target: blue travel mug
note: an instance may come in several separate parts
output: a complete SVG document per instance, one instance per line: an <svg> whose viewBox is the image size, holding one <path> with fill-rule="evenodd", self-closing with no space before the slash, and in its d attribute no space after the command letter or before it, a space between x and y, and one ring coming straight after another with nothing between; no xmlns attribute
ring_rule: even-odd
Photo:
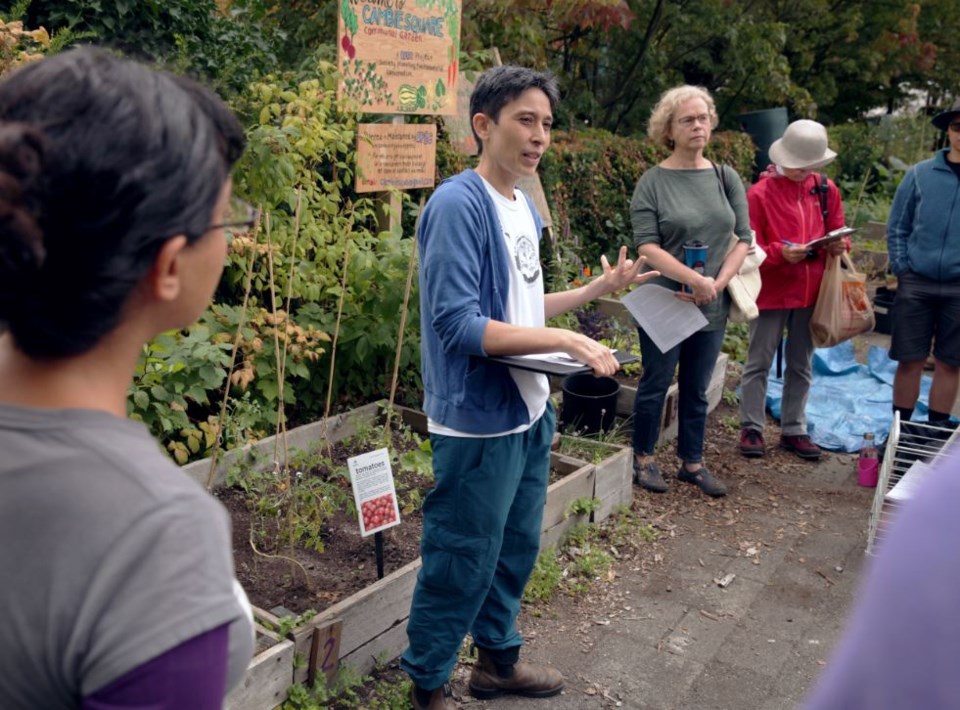
<svg viewBox="0 0 960 710"><path fill-rule="evenodd" d="M683 245L685 265L704 276L708 250L708 245L698 240L688 241ZM692 293L691 289L686 284L683 288L686 293Z"/></svg>

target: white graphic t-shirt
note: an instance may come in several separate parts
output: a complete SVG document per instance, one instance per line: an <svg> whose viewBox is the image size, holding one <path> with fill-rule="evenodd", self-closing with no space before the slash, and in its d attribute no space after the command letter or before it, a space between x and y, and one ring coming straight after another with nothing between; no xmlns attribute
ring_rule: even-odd
<svg viewBox="0 0 960 710"><path fill-rule="evenodd" d="M515 189L513 200L508 199L497 191L491 184L484 180L484 185L495 204L509 258L510 277L505 319L509 324L532 327L541 327L545 326L544 309L544 292L539 253L539 243L535 220L527 201L521 192ZM487 436L498 436L526 431L538 420L545 410L549 395L549 381L545 374L511 368L510 372L528 409L529 422L509 431ZM445 435L467 437L478 437L478 435L454 430L429 420L429 432Z"/></svg>

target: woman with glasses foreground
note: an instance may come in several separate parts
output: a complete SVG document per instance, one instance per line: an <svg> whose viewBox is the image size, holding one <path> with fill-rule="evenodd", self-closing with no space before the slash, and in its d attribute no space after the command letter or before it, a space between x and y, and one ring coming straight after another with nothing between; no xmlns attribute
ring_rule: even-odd
<svg viewBox="0 0 960 710"><path fill-rule="evenodd" d="M61 53L20 69L0 83L0 322L0 520L0 604L5 618L0 648L0 708L221 708L227 688L239 680L252 654L252 625L245 597L234 580L229 523L225 510L165 457L142 424L126 419L126 397L143 345L159 332L186 327L207 307L224 266L231 187L229 171L245 145L240 124L213 94L193 83L90 48Z"/></svg>
<svg viewBox="0 0 960 710"><path fill-rule="evenodd" d="M837 154L829 149L827 132L824 126L812 120L801 119L790 124L782 136L769 147L772 163L748 192L750 220L759 244L768 254L760 267L762 285L757 301L760 316L750 323L750 345L742 377L740 454L749 458L760 458L765 452L763 433L766 417L766 397L770 367L786 330L788 334L784 346L786 366L784 370L780 447L806 460L819 460L822 451L808 436L805 409L811 383L814 346L809 325L819 293L828 255L838 256L850 247L847 237L820 248L809 248L807 244L844 225L845 218L839 190L832 181L817 172L835 159Z"/></svg>
<svg viewBox="0 0 960 710"><path fill-rule="evenodd" d="M898 362L894 381L893 410L899 411L903 422L910 420L919 395L921 376L932 345L935 365L929 396L929 423L941 427L947 424L957 397L960 378L960 102L958 98L950 108L933 117L932 124L947 133L949 146L937 152L934 157L910 167L896 192L887 224L887 237L890 268L897 277L898 283L892 314L892 334L890 357Z"/></svg>
<svg viewBox="0 0 960 710"><path fill-rule="evenodd" d="M684 85L666 91L655 106L649 122L648 136L671 150L670 156L643 174L637 183L630 205L634 237L648 268L662 272L653 282L677 292L677 297L698 305L709 324L664 354L643 329L639 329L643 370L636 395L633 415L634 481L645 489L662 494L669 487L653 458L666 395L677 367L679 395L677 452L681 462L676 479L698 486L705 494L715 497L726 495L726 487L703 465L703 447L708 404L706 391L721 348L730 300L725 287L741 267L752 239L742 180L730 166L712 164L703 154L718 120L712 97L704 88ZM689 255L692 241L706 247L705 261L685 263L685 244ZM730 250L731 232L737 236L737 244Z"/></svg>

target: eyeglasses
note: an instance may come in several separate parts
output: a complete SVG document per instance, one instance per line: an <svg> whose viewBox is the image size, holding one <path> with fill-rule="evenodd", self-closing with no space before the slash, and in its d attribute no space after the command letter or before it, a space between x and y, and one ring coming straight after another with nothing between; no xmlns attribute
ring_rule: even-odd
<svg viewBox="0 0 960 710"><path fill-rule="evenodd" d="M956 132L960 133L960 121L956 121L951 123L950 123L948 127L950 131Z"/></svg>
<svg viewBox="0 0 960 710"><path fill-rule="evenodd" d="M686 128L692 127L696 123L701 123L709 125L710 121L710 114L700 114L695 116L687 116L677 119L678 124Z"/></svg>
<svg viewBox="0 0 960 710"><path fill-rule="evenodd" d="M259 211L251 205L244 201L236 197L231 197L227 210L223 216L224 221L219 223L208 226L206 231L211 231L216 229L237 228L241 228L248 229L252 228L259 218Z"/></svg>

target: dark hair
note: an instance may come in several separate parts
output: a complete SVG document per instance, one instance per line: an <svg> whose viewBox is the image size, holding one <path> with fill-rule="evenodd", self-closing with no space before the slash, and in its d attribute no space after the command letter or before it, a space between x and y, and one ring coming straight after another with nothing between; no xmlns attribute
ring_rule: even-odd
<svg viewBox="0 0 960 710"><path fill-rule="evenodd" d="M555 111L559 98L559 91L555 76L549 72L541 72L520 66L507 65L492 68L482 73L477 80L470 98L470 114L471 126L478 148L478 152L482 153L482 142L472 126L472 117L478 113L487 114L497 123L502 107L517 98L528 89L535 88L542 90L546 95L550 103L551 111Z"/></svg>
<svg viewBox="0 0 960 710"><path fill-rule="evenodd" d="M0 84L0 321L8 327L19 349L32 358L56 358L84 353L117 326L123 306L167 239L183 233L191 243L206 233L213 208L245 141L242 128L228 108L210 91L186 78L176 77L91 47L58 54L18 69Z"/></svg>

